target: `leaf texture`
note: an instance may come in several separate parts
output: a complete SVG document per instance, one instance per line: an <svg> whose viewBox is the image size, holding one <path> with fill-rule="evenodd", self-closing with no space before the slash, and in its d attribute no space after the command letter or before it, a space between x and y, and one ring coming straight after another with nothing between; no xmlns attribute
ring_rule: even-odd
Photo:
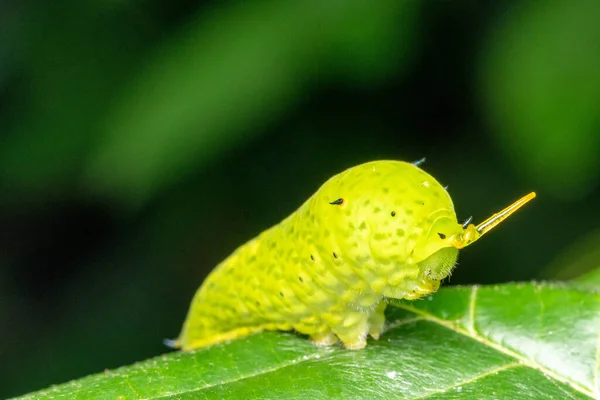
<svg viewBox="0 0 600 400"><path fill-rule="evenodd" d="M588 287L574 284L529 283L492 286L446 287L435 294L414 302L401 302L388 309L389 327L378 341L370 340L366 349L359 351L344 350L336 346L327 348L315 347L304 338L292 333L266 332L228 343L186 353L178 352L161 356L132 365L94 375L27 395L20 399L217 399L226 398L275 399L365 398L377 399L600 399L600 292Z"/></svg>

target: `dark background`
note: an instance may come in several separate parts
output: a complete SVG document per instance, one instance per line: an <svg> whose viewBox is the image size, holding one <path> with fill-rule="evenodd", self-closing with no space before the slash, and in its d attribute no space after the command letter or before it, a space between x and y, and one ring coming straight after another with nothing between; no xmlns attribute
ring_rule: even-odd
<svg viewBox="0 0 600 400"><path fill-rule="evenodd" d="M289 214L332 175L358 163L385 158L412 161L427 156L424 168L450 189L460 220L473 215L476 223L533 189L539 194L533 202L479 243L464 250L449 284L486 284L535 279L568 279L600 265L600 189L600 2L596 1L344 1L299 0L281 1L87 1L51 1L0 2L0 383L0 397L11 396L165 353L161 340L177 336L192 296L208 272L237 246Z"/></svg>

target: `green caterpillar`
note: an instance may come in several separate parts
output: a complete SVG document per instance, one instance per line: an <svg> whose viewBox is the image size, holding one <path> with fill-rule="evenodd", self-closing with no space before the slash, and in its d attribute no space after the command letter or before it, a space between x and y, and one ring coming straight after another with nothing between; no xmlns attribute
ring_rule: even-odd
<svg viewBox="0 0 600 400"><path fill-rule="evenodd" d="M367 334L377 340L384 328L386 299L416 299L436 291L455 266L459 250L474 242L536 196L532 192L477 226L458 223L452 200L445 188L418 166L425 160L412 163L385 160L365 163L348 169L326 181L300 208L282 221L241 246L215 268L195 294L179 338L168 343L171 347L188 350L234 339L265 330L293 330L306 335L317 345L331 345L339 341L348 349L361 349L367 345Z"/></svg>

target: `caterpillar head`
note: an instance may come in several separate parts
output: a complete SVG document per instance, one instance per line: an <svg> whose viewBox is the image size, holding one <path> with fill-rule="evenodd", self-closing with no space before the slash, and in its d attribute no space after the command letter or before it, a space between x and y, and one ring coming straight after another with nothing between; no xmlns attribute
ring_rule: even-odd
<svg viewBox="0 0 600 400"><path fill-rule="evenodd" d="M503 221L525 204L534 198L536 195L533 191L476 226L470 223L470 218L462 225L457 223L455 218L446 212L435 212L429 219L430 223L428 231L417 243L413 250L412 260L419 264L420 270L432 279L439 280L449 275L456 261L458 254L458 250L470 245Z"/></svg>

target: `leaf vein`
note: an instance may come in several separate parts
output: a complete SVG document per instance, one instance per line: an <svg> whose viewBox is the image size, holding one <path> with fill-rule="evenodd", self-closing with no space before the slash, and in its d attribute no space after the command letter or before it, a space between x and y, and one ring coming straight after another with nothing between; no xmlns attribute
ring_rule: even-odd
<svg viewBox="0 0 600 400"><path fill-rule="evenodd" d="M596 398L594 394L589 389L569 380L568 378L556 372L545 367L534 360L527 358L520 354L512 350L490 340L476 333L473 333L466 329L455 326L452 322L441 319L425 311L400 303L397 307L421 316L426 320L442 326L455 332L470 338L507 355L519 360L522 364L540 371L553 378L592 398Z"/></svg>
<svg viewBox="0 0 600 400"><path fill-rule="evenodd" d="M428 398L437 394L443 393L450 390L467 385L471 384L490 375L513 368L521 366L521 364L517 362L511 363L496 367L482 373L475 375L468 379L463 380L455 383L449 386L432 391L425 394L421 396L416 397L412 397L411 400L418 400Z"/></svg>
<svg viewBox="0 0 600 400"><path fill-rule="evenodd" d="M137 390L134 388L129 379L129 376L125 376L125 382L127 385L133 392L138 398L142 398L141 397Z"/></svg>
<svg viewBox="0 0 600 400"><path fill-rule="evenodd" d="M201 391L215 386L233 383L265 374L283 369L291 366L298 365L311 360L320 358L322 354L320 351L309 355L304 355L298 358L289 361L285 363L279 364L273 367L253 372L246 375L242 375L232 379L221 381L203 386L178 392L174 392L163 395L159 397L154 397L146 399L139 399L142 400L156 400L165 399L184 394Z"/></svg>
<svg viewBox="0 0 600 400"><path fill-rule="evenodd" d="M385 331L387 332L401 326L420 321L421 321L425 319L422 317L413 317L415 318L410 318L399 320L389 324L386 329Z"/></svg>
<svg viewBox="0 0 600 400"><path fill-rule="evenodd" d="M472 288L469 303L469 323L468 328L470 333L475 334L477 333L475 329L475 314L477 294L479 286L475 285Z"/></svg>

